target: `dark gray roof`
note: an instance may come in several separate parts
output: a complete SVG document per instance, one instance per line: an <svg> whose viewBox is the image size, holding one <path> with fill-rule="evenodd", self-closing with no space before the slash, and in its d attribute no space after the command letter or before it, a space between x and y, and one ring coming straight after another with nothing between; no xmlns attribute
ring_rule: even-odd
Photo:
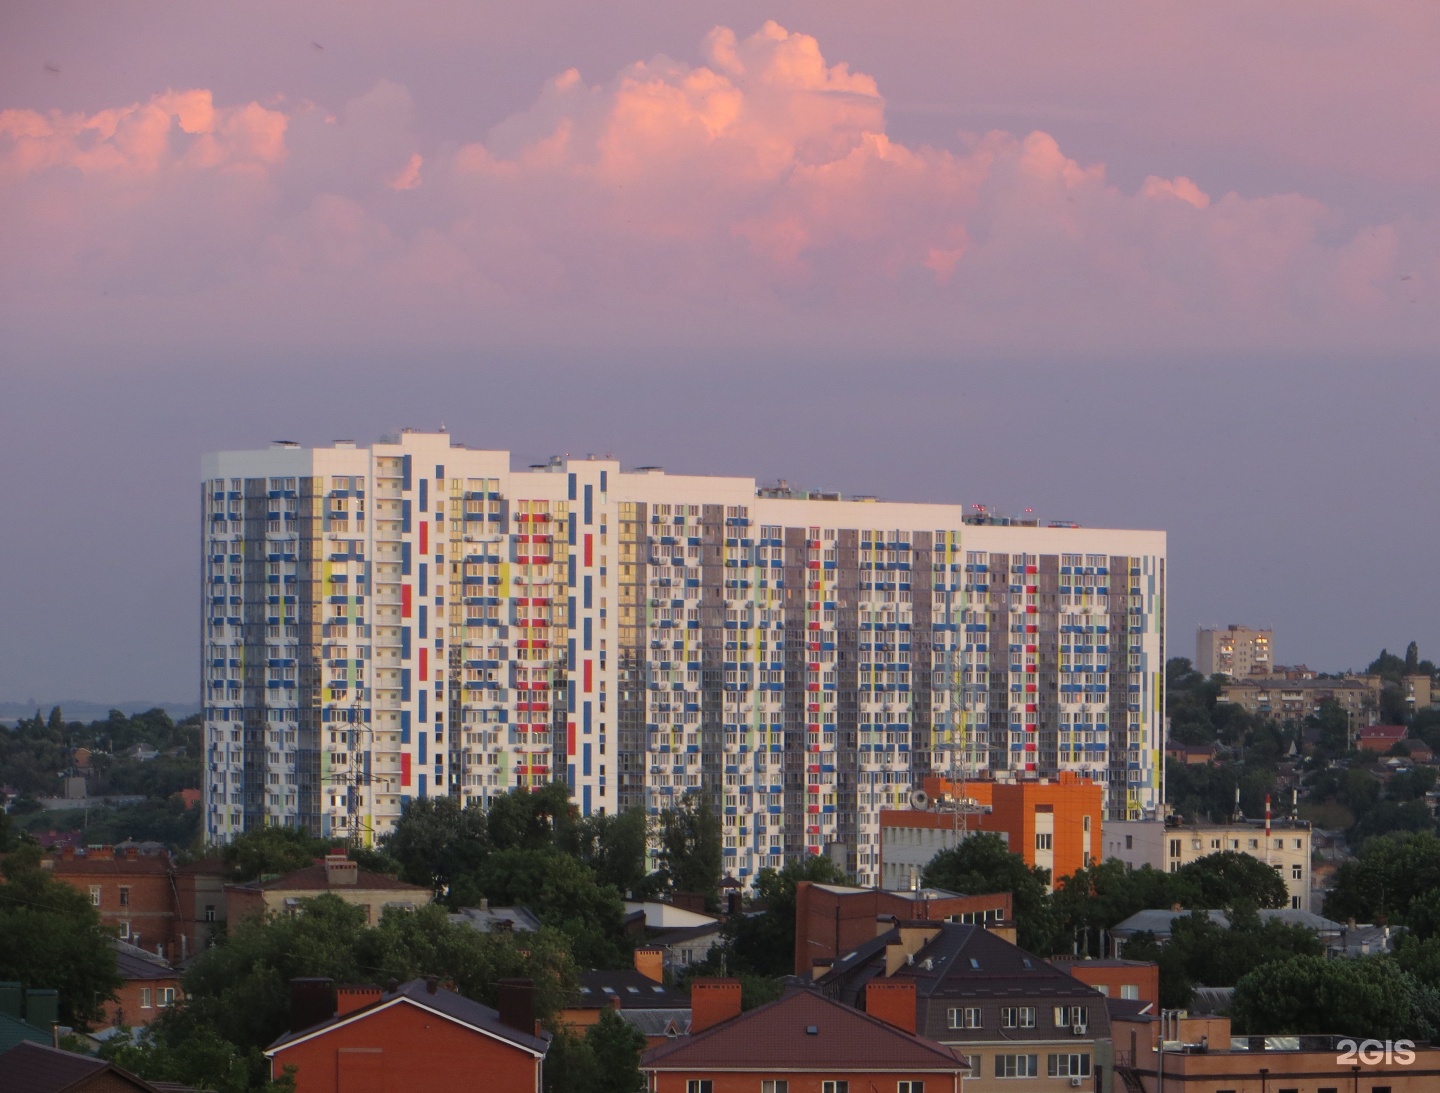
<svg viewBox="0 0 1440 1093"><path fill-rule="evenodd" d="M625 1023L648 1037L679 1035L688 1035L692 1017L690 1008L684 1009L620 1009L618 1014Z"/></svg>
<svg viewBox="0 0 1440 1093"><path fill-rule="evenodd" d="M913 960L899 967L892 978L913 980L918 998L1040 996L1094 998L1098 994L1089 986L979 925L929 922L917 922L906 925L937 930L936 935L913 954ZM844 955L818 982L826 994L853 1005L860 1005L867 981L884 973L886 945L900 939L900 925Z"/></svg>
<svg viewBox="0 0 1440 1093"><path fill-rule="evenodd" d="M670 989L633 969L587 971L580 973L580 991L574 1007L579 1009L602 1008L612 1004L610 999L619 998L621 1009L655 1009L690 1010L690 1001L687 995Z"/></svg>
<svg viewBox="0 0 1440 1093"><path fill-rule="evenodd" d="M722 923L717 922L689 927L679 927L657 931L648 937L649 944L667 947L687 941L710 936L718 936L722 930Z"/></svg>
<svg viewBox="0 0 1440 1093"><path fill-rule="evenodd" d="M1111 929L1111 935L1124 939L1147 931L1159 937L1169 937L1175 920L1193 914L1202 914L1221 927L1229 927L1229 918L1223 910L1173 910L1147 909L1135 913ZM1290 925L1303 926L1321 934L1337 934L1344 928L1341 924L1308 911L1288 908L1260 909L1257 913L1262 922L1277 921Z"/></svg>
<svg viewBox="0 0 1440 1093"><path fill-rule="evenodd" d="M118 971L122 978L129 980L154 980L179 977L179 972L165 960L138 947L115 940L113 947L116 953Z"/></svg>
<svg viewBox="0 0 1440 1093"><path fill-rule="evenodd" d="M397 998L404 999L400 1004L412 1003L440 1013L472 1028L483 1031L521 1047L543 1054L548 1050L551 1037L548 1032L537 1036L512 1027L500 1021L498 1011L454 992L439 987L431 994L425 979L417 978L399 986L395 992L385 992L379 1001L342 1017L330 1019L304 1030L284 1034L267 1049L266 1054L270 1054L298 1040L345 1022L349 1022L377 1009L394 1003Z"/></svg>
<svg viewBox="0 0 1440 1093"><path fill-rule="evenodd" d="M22 1042L50 1044L52 1038L50 1033L39 1029L21 1019L0 1013L0 1052L6 1051Z"/></svg>

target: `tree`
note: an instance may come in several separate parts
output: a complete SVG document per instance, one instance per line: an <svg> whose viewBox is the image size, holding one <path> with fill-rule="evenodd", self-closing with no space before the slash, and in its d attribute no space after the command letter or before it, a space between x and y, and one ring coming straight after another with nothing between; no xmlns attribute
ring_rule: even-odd
<svg viewBox="0 0 1440 1093"><path fill-rule="evenodd" d="M402 880L432 888L437 898L447 900L451 906L464 906L478 898L475 879L490 849L486 814L482 808L472 805L462 807L454 797L425 797L411 800L394 829L384 842L384 849L400 863Z"/></svg>
<svg viewBox="0 0 1440 1093"><path fill-rule="evenodd" d="M524 977L535 982L537 1015L549 1020L578 985L565 939L549 927L521 938L509 933L488 933L450 922L443 907L432 905L416 911L386 910L378 927L365 926L365 912L329 894L301 902L296 914L241 922L196 958L184 979L186 1003L166 1010L151 1027L147 1041L116 1056L121 1064L149 1079L173 1081L228 1093L264 1087L268 1067L261 1051L289 1024L290 979L323 975L341 982L382 983L430 974L444 975L460 993L493 1006L499 978Z"/></svg>
<svg viewBox="0 0 1440 1093"><path fill-rule="evenodd" d="M1286 960L1268 963L1243 976L1236 985L1232 1016L1237 1032L1252 1034L1339 1034L1380 1039L1425 1038L1428 1033L1425 1011L1430 1001L1422 997L1420 985L1393 960L1382 956L1330 960L1320 956L1297 956Z"/></svg>
<svg viewBox="0 0 1440 1093"><path fill-rule="evenodd" d="M29 988L49 988L59 990L61 1022L83 1026L102 1017L102 1003L121 985L115 954L95 908L84 894L40 868L41 848L31 842L8 855L0 865L4 880L0 889L0 980L18 981Z"/></svg>
<svg viewBox="0 0 1440 1093"><path fill-rule="evenodd" d="M965 839L955 847L936 854L924 871L923 883L927 886L968 894L1011 892L1020 947L1040 955L1049 955L1056 940L1056 924L1048 892L1049 872L1041 868L1028 866L1021 855L1010 852L1003 839L994 833L978 833Z"/></svg>
<svg viewBox="0 0 1440 1093"><path fill-rule="evenodd" d="M1184 866L1179 872L1182 883L1191 888L1189 905L1207 908L1222 908L1234 906L1241 901L1251 901L1259 907L1270 908L1285 907L1288 903L1288 890L1282 878L1273 868L1256 858L1229 850L1207 855Z"/></svg>
<svg viewBox="0 0 1440 1093"><path fill-rule="evenodd" d="M796 905L798 884L802 881L845 884L849 877L827 855L810 855L803 859L789 863L783 869L763 868L754 880L755 900L764 910L762 914L731 916L725 924L729 957L734 969L772 977L792 974L795 959Z"/></svg>
<svg viewBox="0 0 1440 1093"><path fill-rule="evenodd" d="M534 850L554 846L571 853L576 851L574 808L566 782L555 781L534 792L515 790L492 800L486 817L490 843L498 850L517 848Z"/></svg>
<svg viewBox="0 0 1440 1093"><path fill-rule="evenodd" d="M588 1028L582 1038L569 1029L557 1029L546 1058L544 1070L544 1093L639 1093L644 1087L644 1079L638 1063L647 1043L644 1035L625 1022L614 1009L601 1009L599 1020Z"/></svg>
<svg viewBox="0 0 1440 1093"><path fill-rule="evenodd" d="M311 865L316 855L323 855L331 844L318 841L297 827L266 827L254 828L239 835L223 848L221 856L234 881L244 881L271 874L283 874Z"/></svg>
<svg viewBox="0 0 1440 1093"><path fill-rule="evenodd" d="M706 910L715 911L720 908L719 887L722 878L723 856L723 838L720 818L711 803L701 795L692 793L685 796L677 805L661 812L659 825L660 863L663 880L672 891L697 893L704 896Z"/></svg>
<svg viewBox="0 0 1440 1093"><path fill-rule="evenodd" d="M553 848L530 850L514 848L492 852L486 859L477 877L478 889L496 903L524 902L545 924L554 926L568 937L576 960L588 967L623 967L630 950L622 934L624 905L614 886L597 884L594 872L574 857Z"/></svg>
<svg viewBox="0 0 1440 1093"><path fill-rule="evenodd" d="M1248 972L1260 966L1297 955L1320 955L1323 949L1315 933L1305 928L1274 920L1262 923L1252 905L1241 904L1227 911L1228 925L1221 925L1200 910L1174 919L1171 925L1171 939L1163 946L1151 935L1140 935L1125 945L1125 958L1155 961L1160 966L1161 1004L1166 1007L1186 1007L1196 986L1232 987Z"/></svg>
<svg viewBox="0 0 1440 1093"><path fill-rule="evenodd" d="M596 1061L598 1074L593 1093L640 1093L644 1088L644 1078L639 1065L641 1056L647 1045L645 1035L625 1022L616 1011L607 1007L601 1010L599 1021L587 1030L586 1039Z"/></svg>
<svg viewBox="0 0 1440 1093"><path fill-rule="evenodd" d="M1176 903L1195 905L1193 893L1177 873L1167 873L1147 865L1133 870L1121 860L1112 858L1073 873L1053 894L1052 902L1057 918L1057 945L1069 939L1076 950L1102 957L1101 933L1141 910L1171 906Z"/></svg>
<svg viewBox="0 0 1440 1093"><path fill-rule="evenodd" d="M1361 845L1356 859L1345 863L1336 871L1334 887L1325 900L1325 916L1340 921L1350 918L1366 922L1403 920L1416 896L1440 887L1440 838L1427 831L1418 833L1398 832L1368 839Z"/></svg>
<svg viewBox="0 0 1440 1093"><path fill-rule="evenodd" d="M645 858L648 834L647 817L642 809L632 808L619 813L592 816L580 820L577 825L578 852L583 860L594 869L599 883L613 885L620 893L641 893L647 886Z"/></svg>

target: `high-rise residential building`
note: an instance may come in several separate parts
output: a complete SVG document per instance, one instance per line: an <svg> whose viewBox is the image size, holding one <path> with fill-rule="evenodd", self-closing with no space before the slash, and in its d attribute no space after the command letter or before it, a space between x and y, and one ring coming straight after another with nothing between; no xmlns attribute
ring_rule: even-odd
<svg viewBox="0 0 1440 1093"><path fill-rule="evenodd" d="M1273 630L1257 629L1232 624L1223 629L1198 629L1197 634L1195 668L1206 677L1219 673L1241 681L1252 675L1269 676L1274 669L1273 648Z"/></svg>
<svg viewBox="0 0 1440 1093"><path fill-rule="evenodd" d="M879 809L900 806L931 771L1038 778L1069 770L1105 783L1107 817L1137 817L1162 799L1165 534L966 519L961 506L882 502L757 487L752 478L667 475L657 467L624 472L613 459L557 459L516 472L507 452L466 449L442 434L407 432L364 449L351 443L212 454L204 459L204 679L207 835L220 842L256 825L291 824L364 843L388 832L411 797L448 795L479 804L508 791L565 778L582 813L642 807L654 813L699 790L723 813L726 871L740 878L807 853L831 852L864 884L879 882Z"/></svg>

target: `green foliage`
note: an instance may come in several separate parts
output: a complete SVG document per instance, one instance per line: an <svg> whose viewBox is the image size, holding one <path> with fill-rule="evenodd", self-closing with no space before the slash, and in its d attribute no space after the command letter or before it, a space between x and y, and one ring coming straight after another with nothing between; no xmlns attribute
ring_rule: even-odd
<svg viewBox="0 0 1440 1093"><path fill-rule="evenodd" d="M323 856L334 844L313 838L300 829L276 826L253 829L236 837L222 849L221 857L234 881L244 881L267 875L287 873L310 865L317 856Z"/></svg>
<svg viewBox="0 0 1440 1093"><path fill-rule="evenodd" d="M74 750L83 747L92 752L87 778L90 795L133 794L167 797L181 789L200 785L201 725L198 715L176 723L160 708L130 717L113 710L106 720L87 724L66 721L58 706L46 717L22 718L11 732L0 732L0 784L9 784L26 793L41 797L59 794L61 774L74 769ZM163 754L148 762L122 757L121 753L136 744L146 744Z"/></svg>
<svg viewBox="0 0 1440 1093"><path fill-rule="evenodd" d="M328 894L302 903L298 914L240 923L194 961L184 980L186 1003L164 1012L140 1047L114 1049L120 1064L152 1080L178 1081L223 1092L266 1088L267 1065L261 1051L288 1027L291 978L324 975L341 982L405 981L427 973L445 976L461 994L494 1005L498 979L523 976L535 982L537 1015L552 1018L578 983L564 937L548 928L522 939L503 933L489 934L449 922L443 907L431 906L413 912L388 909L377 927L366 927L364 911Z"/></svg>
<svg viewBox="0 0 1440 1093"><path fill-rule="evenodd" d="M1140 935L1128 941L1123 952L1127 959L1152 960L1160 965L1161 1005L1168 1008L1188 1007L1195 986L1232 987L1248 972L1263 965L1297 955L1320 955L1324 949L1313 931L1277 921L1262 922L1252 907L1238 906L1227 912L1229 927L1219 925L1199 911L1173 920L1170 941L1162 946L1152 935Z"/></svg>
<svg viewBox="0 0 1440 1093"><path fill-rule="evenodd" d="M161 842L176 850L196 846L200 836L201 809L194 807L187 809L179 798L155 798L114 808L38 812L26 818L23 825L26 831L37 834L51 830L81 832L87 844L114 844L128 840Z"/></svg>
<svg viewBox="0 0 1440 1093"><path fill-rule="evenodd" d="M474 805L462 807L454 797L425 797L412 800L384 844L386 851L400 863L402 880L432 888L437 898L447 899L453 907L475 902L473 879L490 850L486 813L483 808Z"/></svg>
<svg viewBox="0 0 1440 1093"><path fill-rule="evenodd" d="M1234 906L1245 900L1263 908L1280 908L1288 904L1288 890L1283 880L1274 869L1255 857L1228 850L1210 854L1182 867L1178 874L1182 888L1187 889L1185 902L1192 906L1206 908L1222 908Z"/></svg>
<svg viewBox="0 0 1440 1093"><path fill-rule="evenodd" d="M1054 951L1058 939L1058 926L1048 893L1049 871L1026 865L1022 856L1011 852L1001 837L990 832L969 836L954 848L939 852L926 867L923 877L924 885L966 894L1011 892L1019 946L1038 955L1047 955Z"/></svg>
<svg viewBox="0 0 1440 1093"><path fill-rule="evenodd" d="M1336 959L1301 955L1257 967L1237 981L1232 1017L1237 1034L1341 1034L1382 1039L1424 1039L1432 1035L1433 995L1389 957L1382 956Z"/></svg>
<svg viewBox="0 0 1440 1093"><path fill-rule="evenodd" d="M84 894L40 869L40 847L28 843L7 856L0 865L4 880L0 885L0 980L13 980L33 988L51 988L59 991L61 1021L70 1025L85 1025L101 1018L102 1003L120 986L115 954L95 908Z"/></svg>
<svg viewBox="0 0 1440 1093"><path fill-rule="evenodd" d="M794 971L797 885L801 880L822 883L848 883L845 872L826 855L809 855L803 860L791 863L778 871L772 868L762 869L755 878L755 902L765 909L765 914L732 916L725 924L728 965L736 971L745 971L765 978L790 975Z"/></svg>
<svg viewBox="0 0 1440 1093"><path fill-rule="evenodd" d="M477 888L497 904L525 903L545 924L554 926L569 939L576 960L588 967L621 967L627 963L630 950L621 932L624 915L623 901L613 885L599 885L592 870L574 857L552 848L528 849L516 848L493 852L486 859L477 876Z"/></svg>
<svg viewBox="0 0 1440 1093"><path fill-rule="evenodd" d="M577 849L580 856L594 870L599 884L612 886L622 893L644 894L649 886L645 866L648 831L647 818L642 809L630 809L617 814L594 816L579 820L577 826Z"/></svg>
<svg viewBox="0 0 1440 1093"><path fill-rule="evenodd" d="M1361 845L1357 858L1340 866L1335 875L1334 887L1325 900L1325 916L1343 922L1352 917L1361 922L1398 922L1405 918L1413 901L1420 895L1440 887L1440 838L1430 831L1415 833L1399 832L1369 839Z"/></svg>
<svg viewBox="0 0 1440 1093"><path fill-rule="evenodd" d="M571 801L567 785L561 781L555 781L534 792L513 791L492 801L487 816L488 835L494 848L500 850L516 848L535 850L555 846L572 853L576 849L574 805Z"/></svg>
<svg viewBox="0 0 1440 1093"><path fill-rule="evenodd" d="M660 872L670 891L697 893L703 895L707 911L716 911L720 908L719 886L722 878L723 858L723 842L721 820L713 805L700 794L687 794L675 807L662 811L659 822Z"/></svg>
<svg viewBox="0 0 1440 1093"><path fill-rule="evenodd" d="M545 1062L544 1087L546 1093L642 1093L644 1080L638 1063L646 1045L645 1036L630 1026L613 1009L602 1009L598 1022L587 1029L583 1038L564 1028L556 1033Z"/></svg>

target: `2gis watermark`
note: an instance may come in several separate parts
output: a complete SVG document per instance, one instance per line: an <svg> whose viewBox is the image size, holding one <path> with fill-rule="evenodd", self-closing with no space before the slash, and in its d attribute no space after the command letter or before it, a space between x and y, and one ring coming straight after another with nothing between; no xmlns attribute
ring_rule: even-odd
<svg viewBox="0 0 1440 1093"><path fill-rule="evenodd" d="M1369 1066L1382 1065L1409 1066L1416 1060L1414 1041L1404 1039L1396 1040L1352 1039L1347 1038L1336 1041L1337 1054L1336 1065L1364 1065Z"/></svg>

